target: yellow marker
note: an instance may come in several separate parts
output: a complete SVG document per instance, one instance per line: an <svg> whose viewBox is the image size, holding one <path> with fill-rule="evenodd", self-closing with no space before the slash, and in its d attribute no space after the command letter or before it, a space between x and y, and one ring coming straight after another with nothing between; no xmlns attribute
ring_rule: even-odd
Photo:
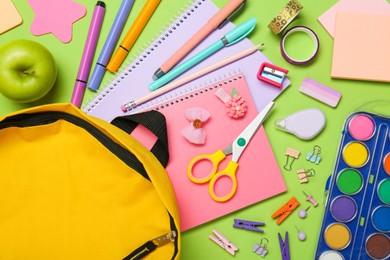
<svg viewBox="0 0 390 260"><path fill-rule="evenodd" d="M160 2L160 0L148 0L124 38L119 47L115 53L106 67L108 71L115 73L121 65L127 55L133 46L136 41L149 20Z"/></svg>
<svg viewBox="0 0 390 260"><path fill-rule="evenodd" d="M369 155L368 152L367 148L362 143L356 142L352 142L348 144L347 144L345 148L344 147L343 156L344 160L349 166L357 168L358 167L362 167L367 161Z"/></svg>

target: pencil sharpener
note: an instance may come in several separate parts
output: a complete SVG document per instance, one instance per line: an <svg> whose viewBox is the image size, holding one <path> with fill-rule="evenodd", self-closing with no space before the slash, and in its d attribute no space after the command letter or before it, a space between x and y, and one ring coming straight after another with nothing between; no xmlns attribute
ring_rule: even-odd
<svg viewBox="0 0 390 260"><path fill-rule="evenodd" d="M288 72L288 70L279 67L274 65L267 62L263 62L265 63L262 63L257 74L257 78L260 80L270 84L279 88L282 88L282 83L285 77Z"/></svg>

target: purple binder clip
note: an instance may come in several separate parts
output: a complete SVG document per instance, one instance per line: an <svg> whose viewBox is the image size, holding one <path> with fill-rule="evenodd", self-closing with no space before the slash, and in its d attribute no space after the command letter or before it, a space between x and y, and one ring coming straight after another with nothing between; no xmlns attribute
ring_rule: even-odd
<svg viewBox="0 0 390 260"><path fill-rule="evenodd" d="M238 219L234 219L234 223L233 227L238 228L240 228L248 230L257 232L264 233L264 230L261 229L256 226L263 226L266 224L263 222L258 222L243 220Z"/></svg>

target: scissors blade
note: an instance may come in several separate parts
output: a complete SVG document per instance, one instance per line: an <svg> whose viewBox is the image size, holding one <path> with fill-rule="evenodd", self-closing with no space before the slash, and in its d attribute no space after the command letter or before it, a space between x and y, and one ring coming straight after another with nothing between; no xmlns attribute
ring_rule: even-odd
<svg viewBox="0 0 390 260"><path fill-rule="evenodd" d="M232 161L237 162L239 158L253 136L257 131L260 127L272 108L275 102L271 101L253 120L240 134L233 142L232 145L232 149L233 153L232 157Z"/></svg>

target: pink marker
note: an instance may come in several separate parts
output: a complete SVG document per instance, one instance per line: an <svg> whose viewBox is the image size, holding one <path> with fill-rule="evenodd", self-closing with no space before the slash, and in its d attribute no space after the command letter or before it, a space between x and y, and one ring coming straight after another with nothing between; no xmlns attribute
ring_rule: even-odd
<svg viewBox="0 0 390 260"><path fill-rule="evenodd" d="M305 78L302 83L299 90L300 92L305 94L326 104L332 107L336 107L341 97L341 93L318 82L314 80L309 78Z"/></svg>
<svg viewBox="0 0 390 260"><path fill-rule="evenodd" d="M90 71L96 48L97 43L100 33L105 12L105 3L101 1L98 1L95 7L90 26L81 61L72 96L71 103L78 107L82 106L81 105L85 90Z"/></svg>
<svg viewBox="0 0 390 260"><path fill-rule="evenodd" d="M154 74L153 77L155 80L161 77L177 64L182 58L186 55L214 30L223 26L232 16L231 14L236 14L245 4L247 0L230 0L229 3L220 10L194 35L171 57L163 64L157 70Z"/></svg>

